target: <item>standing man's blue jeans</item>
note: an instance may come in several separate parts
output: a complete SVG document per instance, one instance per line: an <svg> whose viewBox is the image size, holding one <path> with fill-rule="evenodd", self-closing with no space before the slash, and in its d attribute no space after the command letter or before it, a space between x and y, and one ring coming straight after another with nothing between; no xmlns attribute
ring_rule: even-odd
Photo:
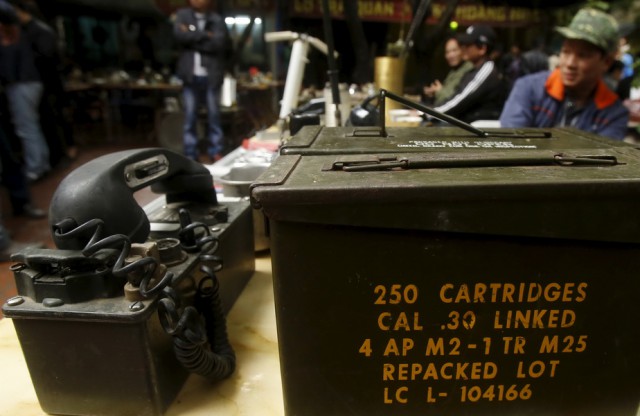
<svg viewBox="0 0 640 416"><path fill-rule="evenodd" d="M221 128L219 102L220 96L220 89L211 87L208 82L207 77L199 77L195 76L192 83L185 83L183 86L183 102L185 114L184 133L184 152L187 157L196 160L198 155L198 137L197 132L198 110L200 106L206 104L207 108L207 132L206 136L207 148L207 153L212 159L220 155L223 149L223 133Z"/></svg>
<svg viewBox="0 0 640 416"><path fill-rule="evenodd" d="M23 153L25 174L29 180L34 180L42 176L51 169L49 158L49 149L40 126L39 107L43 92L43 85L39 82L20 82L6 86L5 90L16 135L21 141Z"/></svg>

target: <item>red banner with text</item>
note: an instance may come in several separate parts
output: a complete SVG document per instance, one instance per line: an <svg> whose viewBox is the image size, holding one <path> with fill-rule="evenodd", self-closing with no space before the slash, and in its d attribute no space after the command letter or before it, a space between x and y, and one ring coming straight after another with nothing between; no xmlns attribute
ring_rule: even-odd
<svg viewBox="0 0 640 416"><path fill-rule="evenodd" d="M538 9L492 5L486 5L479 3L462 3L457 6L453 20L462 25L468 25L481 22L495 26L525 26L539 23L541 19L541 13ZM410 22L413 16L410 4L403 0L355 0L358 2L359 16L364 21L405 22ZM322 0L294 0L291 4L291 17L320 18L322 14ZM446 8L446 2L433 2L432 13L427 21L432 24L440 19ZM343 18L343 0L329 0L329 8L332 18Z"/></svg>

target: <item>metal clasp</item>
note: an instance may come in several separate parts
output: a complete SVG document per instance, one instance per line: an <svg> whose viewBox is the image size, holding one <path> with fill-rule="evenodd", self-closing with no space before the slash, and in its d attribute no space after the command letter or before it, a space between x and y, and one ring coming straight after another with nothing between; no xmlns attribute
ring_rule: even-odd
<svg viewBox="0 0 640 416"><path fill-rule="evenodd" d="M347 155L337 158L330 164L323 166L322 171L344 171L367 170L386 170L390 168L389 164L397 163L398 159L395 155L372 155L368 154L366 155ZM380 167L377 169L373 168L375 167Z"/></svg>
<svg viewBox="0 0 640 416"><path fill-rule="evenodd" d="M620 164L615 156L605 155L581 155L577 156L543 151L545 152L533 152L509 154L464 154L460 153L434 154L399 158L393 155L351 155L338 158L331 164L323 166L323 171L339 171L352 172L418 169L449 168L509 167L530 166L559 166L563 167L580 166L614 166Z"/></svg>

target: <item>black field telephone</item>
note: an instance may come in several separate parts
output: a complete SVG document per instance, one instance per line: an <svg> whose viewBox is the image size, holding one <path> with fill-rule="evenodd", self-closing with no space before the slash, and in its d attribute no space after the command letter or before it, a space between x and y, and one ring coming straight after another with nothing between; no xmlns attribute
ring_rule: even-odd
<svg viewBox="0 0 640 416"><path fill-rule="evenodd" d="M211 174L204 166L168 150L151 148L113 153L96 159L76 169L63 180L53 196L50 208L50 226L57 249L33 249L12 255L14 273L18 294L3 306L3 312L13 320L41 406L47 413L106 415L161 414L178 392L188 373L196 373L212 381L219 381L229 376L235 369L235 354L227 338L225 315L254 271L252 216L248 201L218 202ZM133 193L147 186L166 197L157 209L147 212L136 203ZM162 223L165 227L152 227L151 223Z"/></svg>

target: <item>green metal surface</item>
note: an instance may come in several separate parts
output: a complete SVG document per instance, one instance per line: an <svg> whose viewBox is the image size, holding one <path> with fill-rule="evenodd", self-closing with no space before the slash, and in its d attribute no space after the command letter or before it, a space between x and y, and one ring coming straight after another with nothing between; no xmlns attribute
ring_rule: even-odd
<svg viewBox="0 0 640 416"><path fill-rule="evenodd" d="M475 149L480 151L503 150L591 149L603 149L615 147L628 147L625 143L612 141L572 128L538 129L534 128L516 129L485 129L490 134L485 138L480 138L472 133L456 127L419 127L413 128L387 127L388 137L381 136L379 127L340 127L330 128L318 126L306 126L282 147L281 154L301 154L305 155L370 153L374 151L378 153L401 152L421 153L426 152L453 151L467 152Z"/></svg>
<svg viewBox="0 0 640 416"><path fill-rule="evenodd" d="M372 140L367 153L352 154L361 144L343 140L345 128L325 129L308 129L299 140L306 141L312 135L316 137L306 149L309 153L290 154L286 150L252 186L253 205L261 207L268 216L276 220L423 230L627 242L640 242L639 225L640 199L632 197L640 191L640 152L632 146L582 133L573 135L574 130L551 130L552 138L537 139L533 149L475 148L429 148L421 152L389 151L399 145L381 140ZM388 159L440 162L438 167L365 171L348 171L330 168L336 164L361 163ZM597 162L592 164L531 163L531 159L552 160L557 155L581 158ZM425 129L398 130L397 137L409 138L422 134L421 142L432 142L434 137L425 135ZM451 129L436 130L432 136L452 138ZM490 157L494 165L477 163ZM453 158L459 162L445 164L441 162ZM451 139L443 143L459 143ZM616 160L611 164L598 162Z"/></svg>
<svg viewBox="0 0 640 416"><path fill-rule="evenodd" d="M251 201L269 217L279 343L286 413L290 415L368 414L375 415L542 415L635 416L640 404L640 335L636 299L640 284L637 274L640 258L640 154L635 147L569 129L527 130L528 138L474 138L456 128L388 128L390 137L350 137L353 128L305 128L282 149L282 154L252 186Z"/></svg>

